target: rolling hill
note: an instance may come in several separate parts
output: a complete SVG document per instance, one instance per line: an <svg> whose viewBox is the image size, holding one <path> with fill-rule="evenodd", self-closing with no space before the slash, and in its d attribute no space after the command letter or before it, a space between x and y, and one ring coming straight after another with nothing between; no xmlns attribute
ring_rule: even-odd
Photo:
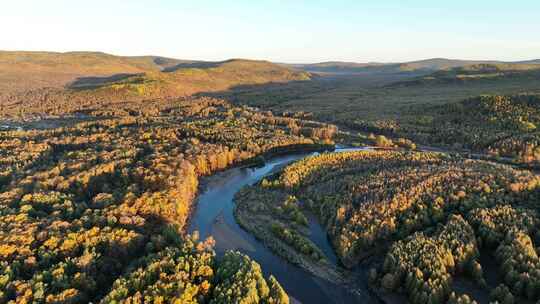
<svg viewBox="0 0 540 304"><path fill-rule="evenodd" d="M448 70L456 68L474 65L491 64L503 65L507 64L512 65L527 65L540 63L540 60L534 60L515 62L509 62L482 60L461 60L441 58L433 58L429 59L399 63L361 63L333 61L309 64L293 64L288 66L310 72L319 73L353 74L374 73L382 73L386 74L403 73L416 73L427 74L441 70Z"/></svg>
<svg viewBox="0 0 540 304"><path fill-rule="evenodd" d="M107 54L82 52L71 53L1 52L0 57L0 102L4 116L12 117L57 115L91 110L115 103L139 101L161 98L173 98L189 96L196 93L221 91L242 85L255 85L276 82L301 81L310 79L310 73L290 69L270 62L239 59L235 59L219 62L207 62L180 60L154 56L126 57L115 56Z"/></svg>
<svg viewBox="0 0 540 304"><path fill-rule="evenodd" d="M133 74L160 70L186 61L155 56L146 56L130 57L116 56L98 52L70 52L66 53L44 52L30 52L20 51L14 52L0 51L0 91L5 92L15 92L46 87L60 88L80 77L98 77L111 76L117 74Z"/></svg>
<svg viewBox="0 0 540 304"><path fill-rule="evenodd" d="M76 52L58 53L52 52L0 51L0 90L4 93L11 93L48 87L57 88L70 87L73 82L79 86L84 83L102 79L102 83L113 82L125 77L141 74L153 74L169 73L170 78L174 78L182 73L187 74L191 73L196 78L204 78L200 70L205 70L210 77L214 77L213 73L221 73L220 77L229 72L233 73L231 81L238 80L244 81L248 78L254 78L254 82L261 82L266 76L273 80L286 80L297 77L288 74L298 74L295 72L291 72L286 68L275 65L269 62L234 59L218 62L209 62L175 59L157 56L117 56L99 52Z"/></svg>
<svg viewBox="0 0 540 304"><path fill-rule="evenodd" d="M284 66L288 66L293 68L302 70L310 72L321 73L358 73L365 72L367 68L377 66L388 65L383 63L359 63L353 62L331 61L326 62L305 64L284 64Z"/></svg>
<svg viewBox="0 0 540 304"><path fill-rule="evenodd" d="M427 75L424 75L391 84L391 86L407 86L446 83L462 83L467 81L488 80L502 80L510 78L519 78L540 79L540 64L535 64L533 60L526 63L480 63L438 70Z"/></svg>

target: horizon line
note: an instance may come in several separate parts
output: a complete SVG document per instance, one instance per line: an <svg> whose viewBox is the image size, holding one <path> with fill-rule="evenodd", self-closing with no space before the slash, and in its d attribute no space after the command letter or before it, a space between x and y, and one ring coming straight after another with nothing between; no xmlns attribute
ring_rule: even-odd
<svg viewBox="0 0 540 304"><path fill-rule="evenodd" d="M184 58L173 56L148 54L140 55L120 55L117 53L112 52L95 50L96 51L82 50L61 51L41 50L0 49L0 52L10 52L14 53L18 52L23 53L49 53L58 54L81 53L91 53L108 55L118 57L123 57L127 58L132 57L157 57L177 60L207 62L223 62L233 60L265 61L277 64L298 65L302 64L305 65L311 64L334 63L365 64L401 64L418 62L432 60L465 61L493 62L508 63L516 63L540 60L540 56L532 58L508 60L496 59L466 59L445 57L437 56L411 60L397 61L383 61L375 60L363 61L331 59L318 61L275 61L267 59L234 57L220 60L196 59L188 58Z"/></svg>

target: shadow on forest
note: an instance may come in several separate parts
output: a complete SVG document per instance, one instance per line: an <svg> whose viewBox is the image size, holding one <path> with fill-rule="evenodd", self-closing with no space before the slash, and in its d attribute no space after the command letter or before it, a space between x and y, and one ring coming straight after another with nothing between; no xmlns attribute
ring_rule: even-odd
<svg viewBox="0 0 540 304"><path fill-rule="evenodd" d="M165 72L174 72L180 69L205 69L218 67L222 65L227 63L232 62L239 60L240 59L227 59L229 60L210 62L212 61L203 61L183 62L179 63L173 66L164 68L162 71Z"/></svg>
<svg viewBox="0 0 540 304"><path fill-rule="evenodd" d="M209 91L197 93L193 95L195 98L204 97L209 97L223 99L234 104L241 105L245 105L266 108L277 106L288 101L303 98L307 95L314 94L320 92L334 89L338 86L344 84L340 81L332 81L324 79L311 79L313 80L299 81L277 82L271 82L260 84L239 85L231 87L225 90L217 91Z"/></svg>
<svg viewBox="0 0 540 304"><path fill-rule="evenodd" d="M206 62L202 61L198 62L190 62L180 63L173 66L164 68L162 71L167 73L168 72L174 72L180 69L187 69L194 68L201 69L212 68L217 67L224 63L228 62L229 60L228 61L214 62Z"/></svg>
<svg viewBox="0 0 540 304"><path fill-rule="evenodd" d="M303 100L326 98L326 95L332 96L332 100L347 97L339 95L341 91L360 91L366 89L372 89L377 90L389 84L414 77L410 74L367 74L313 74L311 80L279 82L272 82L260 84L238 85L225 90L210 92L203 92L193 95L197 97L205 96L224 99L235 104L243 104L265 108L270 108L278 106L284 103L296 102L302 99ZM328 103L333 102L329 98ZM333 94L334 90L337 94Z"/></svg>
<svg viewBox="0 0 540 304"><path fill-rule="evenodd" d="M138 76L143 76L145 73L118 73L120 74L115 74L111 76L101 77L94 76L88 77L80 77L76 78L73 82L67 84L66 87L68 89L74 89L78 90L93 89L115 82L127 79L131 77Z"/></svg>

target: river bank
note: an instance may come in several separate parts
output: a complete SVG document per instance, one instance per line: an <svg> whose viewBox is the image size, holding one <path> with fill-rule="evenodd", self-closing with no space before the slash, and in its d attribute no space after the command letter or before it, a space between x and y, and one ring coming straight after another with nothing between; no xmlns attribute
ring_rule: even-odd
<svg viewBox="0 0 540 304"><path fill-rule="evenodd" d="M255 184L277 167L285 163L297 160L311 153L301 153L303 154L290 155L269 159L263 167L254 168L236 167L202 179L201 188L187 232L191 233L198 232L201 239L211 236L215 239L215 250L219 257L227 250L236 250L247 254L261 265L265 275L273 274L285 289L289 295L300 303L379 303L376 299L369 298L367 289L360 293L352 292L340 282L334 282L316 276L276 255L266 246L249 233L240 227L233 216L234 204L233 199L235 195L243 186Z"/></svg>
<svg viewBox="0 0 540 304"><path fill-rule="evenodd" d="M190 223L189 232L199 231L201 238L211 236L215 238L218 256L227 250L237 250L247 254L260 264L267 275L272 274L277 277L287 292L301 303L401 303L404 298L395 294L388 294L371 288L368 279L369 266L382 262L376 257L370 258L370 262L363 263L360 268L349 270L341 266L339 260L329 254L334 249L326 235L326 229L320 226L316 216L311 216L304 225L297 225L302 232L308 245L326 249L322 254L320 250L311 252L312 256L299 254L297 249L277 238L272 232L272 217L266 216L258 218L244 209L237 208L234 200L241 188L259 183L264 179L270 179L287 165L313 153L305 153L273 157L257 167L238 166L218 173L212 176L203 178L200 194L193 217ZM371 149L370 147L354 148L336 145L336 152ZM251 204L242 208L252 208L256 204ZM290 218L291 225L296 225L293 218ZM251 200L251 202L258 202L262 200Z"/></svg>
<svg viewBox="0 0 540 304"><path fill-rule="evenodd" d="M381 303L380 298L369 286L367 279L368 268L367 263L362 267L356 267L353 271L342 266L326 233L326 229L322 227L315 215L309 211L306 205L285 196L280 200L284 205L279 204L275 205L276 201L269 201L272 205L265 205L265 197L242 197L250 194L248 185L235 194L234 216L239 225L267 247L275 254L289 263L293 264L307 271L311 275L327 281L336 283L350 291L356 298L353 303L357 302L370 303ZM263 183L270 183L289 162L275 167L261 179ZM371 150L370 146L357 148L338 146L335 152L344 152L364 150ZM282 239L283 235L290 240ZM288 209L285 213L282 209ZM275 221L278 217L281 221ZM289 213L294 215L289 217Z"/></svg>
<svg viewBox="0 0 540 304"><path fill-rule="evenodd" d="M264 166L266 159L270 159L275 158L281 155L292 154L303 154L312 152L331 151L335 150L335 146L330 144L293 144L295 145L280 146L270 149L260 154L230 165L225 168L216 170L210 173L210 175L194 176L196 183L194 189L187 193L189 204L187 220L187 224L179 230L185 235L188 231L189 226L195 210L196 212L198 195L207 189L207 182L214 176L218 177L226 174L227 171L237 168L248 168Z"/></svg>

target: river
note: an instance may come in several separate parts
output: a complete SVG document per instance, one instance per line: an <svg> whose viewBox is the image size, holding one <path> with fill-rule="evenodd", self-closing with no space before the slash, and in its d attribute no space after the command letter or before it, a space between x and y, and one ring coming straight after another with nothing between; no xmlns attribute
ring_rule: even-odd
<svg viewBox="0 0 540 304"><path fill-rule="evenodd" d="M235 250L245 253L260 264L265 275L274 275L282 285L291 298L291 303L304 303L308 304L325 303L368 303L377 302L368 294L367 289L362 295L354 294L342 286L317 277L276 255L253 236L245 231L237 224L233 214L234 204L233 200L234 196L242 187L256 183L276 168L314 153L305 153L274 158L268 161L263 167L253 168L233 168L204 179L205 184L202 193L198 196L196 209L191 219L188 232L192 233L198 230L201 240L211 235L216 241L215 249L219 258L226 250ZM323 228L318 224L314 216L310 216L311 237L328 256L331 261L337 262ZM364 150L368 148L339 148L334 152L342 152L354 150Z"/></svg>

